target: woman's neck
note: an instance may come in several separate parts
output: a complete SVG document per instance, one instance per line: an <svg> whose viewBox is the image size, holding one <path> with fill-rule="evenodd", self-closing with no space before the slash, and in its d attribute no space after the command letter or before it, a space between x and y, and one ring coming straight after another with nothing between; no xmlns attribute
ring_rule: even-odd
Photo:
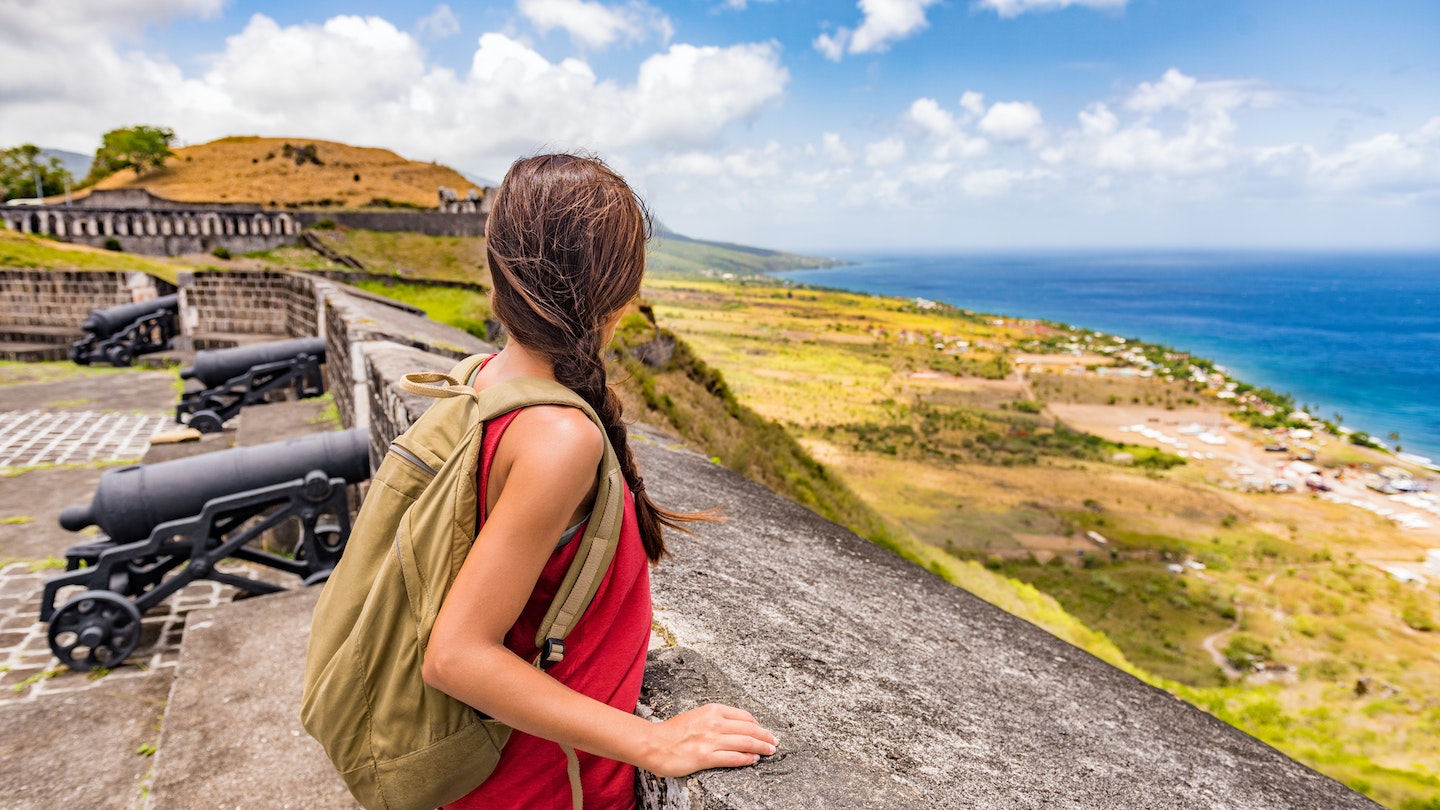
<svg viewBox="0 0 1440 810"><path fill-rule="evenodd" d="M536 377L554 380L555 376L552 363L544 354L528 348L512 338L500 352L486 363L483 372L489 383L523 377Z"/></svg>

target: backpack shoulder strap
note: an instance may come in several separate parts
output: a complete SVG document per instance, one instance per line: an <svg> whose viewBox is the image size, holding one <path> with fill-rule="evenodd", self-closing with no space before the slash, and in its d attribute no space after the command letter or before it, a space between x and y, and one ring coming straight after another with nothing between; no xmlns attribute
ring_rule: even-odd
<svg viewBox="0 0 1440 810"><path fill-rule="evenodd" d="M593 599L618 546L624 510L625 481L606 429L590 405L574 392L555 381L537 378L517 378L487 388L476 396L482 422L516 409L536 405L562 405L579 409L600 429L604 444L604 453L598 472L599 482L594 506L576 554L538 630L535 643L542 651L540 664L549 667L564 657L563 641Z"/></svg>

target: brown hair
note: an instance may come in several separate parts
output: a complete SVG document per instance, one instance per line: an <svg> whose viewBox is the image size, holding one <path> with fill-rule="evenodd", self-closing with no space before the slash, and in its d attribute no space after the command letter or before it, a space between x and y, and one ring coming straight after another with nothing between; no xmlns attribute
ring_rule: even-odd
<svg viewBox="0 0 1440 810"><path fill-rule="evenodd" d="M594 157L556 154L524 158L513 163L501 184L487 222L487 256L494 286L493 311L513 340L548 357L558 381L586 399L603 422L627 482L634 495L637 520L646 555L656 563L666 554L663 527L688 531L682 523L714 518L706 513L675 513L656 506L646 493L630 449L620 401L607 384L605 362L607 322L638 295L644 271L646 241L650 236L651 218L643 203L619 175Z"/></svg>

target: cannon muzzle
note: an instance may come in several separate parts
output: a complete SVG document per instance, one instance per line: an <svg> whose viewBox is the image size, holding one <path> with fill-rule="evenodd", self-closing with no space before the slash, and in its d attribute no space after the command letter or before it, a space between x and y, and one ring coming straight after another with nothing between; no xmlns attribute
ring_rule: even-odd
<svg viewBox="0 0 1440 810"><path fill-rule="evenodd" d="M173 294L148 300L92 311L82 324L82 329L98 338L107 338L145 316L167 310L173 312L178 309L178 295Z"/></svg>
<svg viewBox="0 0 1440 810"><path fill-rule="evenodd" d="M97 524L113 542L125 543L145 538L161 523L200 514L208 500L305 478L314 469L354 484L369 478L369 434L364 428L338 432L326 433L250 447L241 447L148 465L137 465L103 473L90 504L67 507L60 517L61 527L74 531Z"/></svg>
<svg viewBox="0 0 1440 810"><path fill-rule="evenodd" d="M194 365L183 370L180 375L186 379L196 379L208 387L219 386L257 366L291 360L306 355L317 358L319 362L324 362L326 346L324 338L301 338L232 348L208 350L197 353Z"/></svg>

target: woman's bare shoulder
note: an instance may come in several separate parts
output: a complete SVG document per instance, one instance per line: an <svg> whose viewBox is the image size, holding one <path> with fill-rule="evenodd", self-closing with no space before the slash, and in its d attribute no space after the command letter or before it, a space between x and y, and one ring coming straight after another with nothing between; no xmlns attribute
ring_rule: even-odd
<svg viewBox="0 0 1440 810"><path fill-rule="evenodd" d="M579 409L564 406L536 405L523 409L506 430L501 442L505 449L535 460L554 464L579 465L592 468L599 463L604 451L603 436L599 428Z"/></svg>

